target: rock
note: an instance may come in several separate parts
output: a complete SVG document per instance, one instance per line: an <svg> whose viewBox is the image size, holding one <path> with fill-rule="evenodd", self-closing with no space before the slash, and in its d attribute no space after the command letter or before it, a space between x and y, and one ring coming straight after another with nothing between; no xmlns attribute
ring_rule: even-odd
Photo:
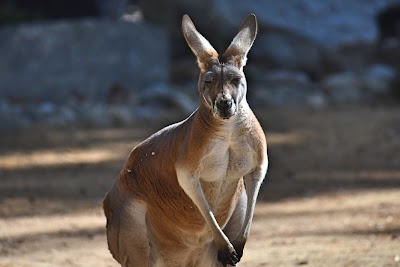
<svg viewBox="0 0 400 267"><path fill-rule="evenodd" d="M132 124L134 121L134 110L128 106L112 106L108 108L108 111L110 118L112 126L116 126L120 127L121 126L126 126Z"/></svg>
<svg viewBox="0 0 400 267"><path fill-rule="evenodd" d="M88 104L85 104L78 108L77 113L78 118L79 116L78 124L81 126L90 128L95 127L106 127L111 125L111 118L106 106L99 104L92 105Z"/></svg>
<svg viewBox="0 0 400 267"><path fill-rule="evenodd" d="M340 72L345 70L358 72L363 70L367 66L371 64L376 61L376 47L374 43L356 42L358 43L345 44L341 44L335 47L330 49L331 54L335 59L337 66L341 66L341 69L337 69L337 70L333 72Z"/></svg>
<svg viewBox="0 0 400 267"><path fill-rule="evenodd" d="M36 107L39 114L45 115L49 115L55 112L55 107L54 103L50 102L45 102L41 103Z"/></svg>
<svg viewBox="0 0 400 267"><path fill-rule="evenodd" d="M89 101L105 101L107 90L112 85L117 83L126 88L144 88L162 82L166 82L168 78L168 46L166 32L160 28L146 23L137 23L115 22L107 20L94 20L88 19L79 21L63 21L48 23L23 24L16 26L6 26L0 29L0 37L2 41L0 47L0 73L0 98L28 101L61 103L73 93Z"/></svg>
<svg viewBox="0 0 400 267"><path fill-rule="evenodd" d="M328 102L327 97L321 92L315 92L317 93L310 94L307 98L307 103L310 107L317 108L322 108L327 106Z"/></svg>
<svg viewBox="0 0 400 267"><path fill-rule="evenodd" d="M287 69L304 71L315 77L320 77L325 67L320 64L323 62L322 57L323 48L319 45L311 40L293 32L288 31L280 29L282 30L267 31L260 33L254 45L251 55L251 62L257 64L261 64L272 69Z"/></svg>
<svg viewBox="0 0 400 267"><path fill-rule="evenodd" d="M67 106L63 106L58 108L55 112L51 114L50 113L48 117L42 119L41 122L45 121L49 126L60 128L58 127L64 128L68 128L77 124L78 118L77 114L74 110Z"/></svg>
<svg viewBox="0 0 400 267"><path fill-rule="evenodd" d="M400 35L399 37L400 27L400 2L395 2L387 6L378 13L375 18L378 31L378 43L379 47L384 46L386 42L394 40L398 42L400 41Z"/></svg>
<svg viewBox="0 0 400 267"><path fill-rule="evenodd" d="M10 132L22 129L27 127L31 125L31 122L27 117L23 116L22 111L21 109L6 102L0 100L0 131L5 132Z"/></svg>
<svg viewBox="0 0 400 267"><path fill-rule="evenodd" d="M400 70L400 41L397 43L388 43L390 44L383 46L385 47L381 47L378 53L379 62L383 62L383 63L394 67L395 68Z"/></svg>
<svg viewBox="0 0 400 267"><path fill-rule="evenodd" d="M106 94L106 98L105 102L109 105L114 105L129 104L129 102L133 96L133 92L127 88L118 83L115 83L107 89Z"/></svg>
<svg viewBox="0 0 400 267"><path fill-rule="evenodd" d="M397 73L397 74L393 80L390 85L390 94L396 101L400 101L400 73Z"/></svg>
<svg viewBox="0 0 400 267"><path fill-rule="evenodd" d="M361 80L363 88L373 95L386 95L390 93L390 86L396 75L396 73L394 69L386 65L379 64L375 64L366 69L362 75Z"/></svg>
<svg viewBox="0 0 400 267"><path fill-rule="evenodd" d="M307 74L303 72L299 71L293 71L281 69L280 69L272 71L260 70L259 69L258 77L252 77L256 80L260 80L260 79L266 82L273 83L284 83L282 82L302 85L306 84L310 86L311 81ZM255 71L254 69L253 72Z"/></svg>
<svg viewBox="0 0 400 267"><path fill-rule="evenodd" d="M157 108L166 109L172 109L186 114L194 111L198 104L192 100L189 96L183 93L177 88L171 86L169 87L163 84L159 84L159 85L148 88L144 90L138 94L138 103L142 106L148 106L154 109L159 109Z"/></svg>
<svg viewBox="0 0 400 267"><path fill-rule="evenodd" d="M217 16L220 20L225 22L214 26L223 28L236 27L239 25L245 14L252 13L256 14L261 26L275 25L292 30L326 46L335 46L339 44L363 41L370 42L374 41L376 36L376 29L374 19L375 14L384 6L391 2L390 0L369 0L337 1L333 0L321 1L294 0L282 1L267 0L263 1L251 0L247 1L233 0L215 0L209 8L208 17Z"/></svg>
<svg viewBox="0 0 400 267"><path fill-rule="evenodd" d="M318 107L324 106L326 102L324 94L321 91L309 78L305 73L296 71L287 71L283 70L271 71L260 70L259 68L257 78L253 77L253 80L249 84L248 95L249 101L252 106L258 106L263 107L266 105L271 106L294 105ZM251 72L258 72L254 68ZM260 74L265 73L264 76Z"/></svg>
<svg viewBox="0 0 400 267"><path fill-rule="evenodd" d="M362 71L358 72L347 71L335 74L329 76L322 81L320 85L322 89L326 92L332 102L337 103L341 103L363 101L368 99L372 99L377 96L385 96L391 94L391 85L396 76L395 70L388 66L379 64L375 64Z"/></svg>
<svg viewBox="0 0 400 267"><path fill-rule="evenodd" d="M275 1L271 0L263 1L216 0L212 2L208 16L219 18L220 23L211 23L209 27L217 27L218 37L232 34L226 28L237 28L246 13L256 13L259 24L259 34L249 55L250 62L262 58L264 63L273 67L304 71L316 80L322 79L325 75L360 66L359 62L364 64L371 55L371 45L375 42L377 34L374 17L377 12L390 1L371 0L339 1L332 0L324 1L291 0L287 1ZM356 53L345 53L349 50L341 47L357 47ZM229 41L230 37L226 36L225 42Z"/></svg>
<svg viewBox="0 0 400 267"><path fill-rule="evenodd" d="M362 85L360 78L356 73L349 71L345 71L347 72L343 72L331 75L324 79L320 84L321 88L325 91L328 96L330 101L334 103L346 103L360 101L362 100L364 96L363 92Z"/></svg>
<svg viewBox="0 0 400 267"><path fill-rule="evenodd" d="M378 11L392 1L388 0L365 0L343 1L328 0L324 1L291 0L281 1L267 0L263 1L253 0L246 1L234 0L197 1L177 0L166 2L158 0L149 0L140 2L145 18L160 24L179 24L183 11L189 14L194 20L199 29L212 33L217 33L216 38L231 39L235 29L237 29L246 14L256 13L260 26L266 29L271 25L281 27L300 34L326 46L335 46L339 44L363 41L370 42L375 40L377 33L374 18ZM207 19L202 19L206 11Z"/></svg>
<svg viewBox="0 0 400 267"><path fill-rule="evenodd" d="M355 70L363 68L374 57L372 47L378 37L375 22L375 15L392 0L318 1L297 0L279 1L268 0L264 1L251 0L247 1L233 0L198 1L180 0L165 2L157 0L150 0L141 2L145 18L161 25L167 25L174 44L172 48L174 58L178 56L187 57L182 53L191 54L190 50L186 48L178 28L183 13L187 13L191 16L200 32L204 33L211 43L219 52L223 52L231 41L244 17L249 13L256 13L259 25L258 37L249 55L249 62L259 61L264 67L277 68L284 68L304 71L310 75L316 80L320 80L324 75L342 71L346 69ZM207 18L203 19L206 12Z"/></svg>

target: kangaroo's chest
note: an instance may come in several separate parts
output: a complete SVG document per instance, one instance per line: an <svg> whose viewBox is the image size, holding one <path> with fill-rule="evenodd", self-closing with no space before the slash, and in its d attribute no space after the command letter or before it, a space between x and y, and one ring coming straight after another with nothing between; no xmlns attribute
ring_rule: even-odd
<svg viewBox="0 0 400 267"><path fill-rule="evenodd" d="M228 142L224 140L218 140L218 139L211 143L207 149L207 153L201 161L199 167L199 173L202 180L209 182L222 182L227 183L236 181L240 178L249 173L255 167L255 153L245 137L244 138Z"/></svg>

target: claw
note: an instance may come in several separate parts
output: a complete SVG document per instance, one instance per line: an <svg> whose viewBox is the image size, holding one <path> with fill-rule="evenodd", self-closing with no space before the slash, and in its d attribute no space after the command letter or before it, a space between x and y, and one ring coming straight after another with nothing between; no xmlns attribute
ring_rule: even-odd
<svg viewBox="0 0 400 267"><path fill-rule="evenodd" d="M235 247L236 252L237 251L236 255L238 260L237 261L239 262L243 255L243 247L239 248L241 247L236 248L238 247Z"/></svg>
<svg viewBox="0 0 400 267"><path fill-rule="evenodd" d="M232 244L234 247L237 257L238 261L237 261L238 263L241 259L243 255L243 252L246 241L238 241L236 240L232 242Z"/></svg>
<svg viewBox="0 0 400 267"><path fill-rule="evenodd" d="M231 251L229 251L229 248L224 248L223 250L219 250L218 253L218 261L221 262L225 267L228 263L229 264L232 266L236 266L236 262L237 264L239 262L238 255L235 250Z"/></svg>

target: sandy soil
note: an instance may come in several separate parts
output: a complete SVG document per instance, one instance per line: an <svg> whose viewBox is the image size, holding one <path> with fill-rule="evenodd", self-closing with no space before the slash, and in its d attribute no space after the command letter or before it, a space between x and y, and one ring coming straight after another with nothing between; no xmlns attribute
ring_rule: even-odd
<svg viewBox="0 0 400 267"><path fill-rule="evenodd" d="M400 107L367 107L334 107L324 110L292 109L256 110L266 132L269 144L270 169L259 197L251 234L240 266L400 266ZM128 129L118 129L51 131L42 128L15 134L1 134L0 142L0 266L117 266L107 249L104 229L105 221L101 208L102 198L113 182L131 148L162 125L137 125Z"/></svg>

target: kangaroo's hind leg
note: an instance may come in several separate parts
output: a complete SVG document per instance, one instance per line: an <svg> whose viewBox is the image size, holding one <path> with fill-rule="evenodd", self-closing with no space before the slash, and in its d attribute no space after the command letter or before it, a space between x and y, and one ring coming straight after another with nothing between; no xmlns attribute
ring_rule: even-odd
<svg viewBox="0 0 400 267"><path fill-rule="evenodd" d="M111 195L110 197L111 191L106 197L104 201L104 208L107 219L107 236L109 249L114 258L124 267L149 267L149 262L150 251L146 222L146 205L136 200L126 200L122 203L113 203Z"/></svg>

